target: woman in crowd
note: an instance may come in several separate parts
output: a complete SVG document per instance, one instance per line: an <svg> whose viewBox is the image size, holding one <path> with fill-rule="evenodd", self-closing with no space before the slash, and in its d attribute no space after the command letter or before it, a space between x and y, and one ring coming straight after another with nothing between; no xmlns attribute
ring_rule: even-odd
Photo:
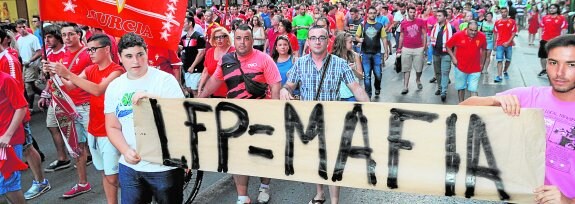
<svg viewBox="0 0 575 204"><path fill-rule="evenodd" d="M485 52L484 53L484 59L482 63L482 73L487 73L491 60L491 54L494 47L494 41L493 34L494 26L493 17L493 13L489 12L485 14L485 19L482 23L481 28L480 26L480 31L484 33L486 37L487 47Z"/></svg>
<svg viewBox="0 0 575 204"><path fill-rule="evenodd" d="M532 9L532 11L528 13L528 36L528 40L529 46L534 46L534 43L535 37L539 29L540 23L540 19L539 10L537 6L533 6Z"/></svg>
<svg viewBox="0 0 575 204"><path fill-rule="evenodd" d="M200 94L208 80L214 73L217 67L218 61L222 58L224 54L235 51L235 49L232 45L230 35L224 27L218 27L213 30L210 36L209 42L213 46L207 50L204 63L204 68L198 87L198 95ZM225 83L222 83L218 90L217 90L212 94L212 98L225 98L227 95L227 87Z"/></svg>
<svg viewBox="0 0 575 204"><path fill-rule="evenodd" d="M276 38L273 49L272 53L272 57L278 68L282 79L282 85L284 85L287 79L286 73L290 70L294 63L298 59L293 55L295 54L292 49L288 37L284 35L281 35Z"/></svg>
<svg viewBox="0 0 575 204"><path fill-rule="evenodd" d="M294 50L299 50L299 47L297 38L292 32L292 23L286 19L282 19L279 24L278 27L278 34L275 36L279 36L283 35L287 37L288 38L291 45L291 48ZM295 51L294 56L299 57L298 54L298 52L296 52ZM269 46L273 48L276 46L273 44Z"/></svg>
<svg viewBox="0 0 575 204"><path fill-rule="evenodd" d="M263 27L263 23L259 15L258 17L257 15L252 17L249 23L249 24L252 28L254 42L253 45L254 48L263 52L264 50L264 45L266 38L265 32Z"/></svg>
<svg viewBox="0 0 575 204"><path fill-rule="evenodd" d="M349 67L353 72L357 81L363 78L363 70L361 60L361 56L357 53L353 51L353 43L354 37L352 34L346 33L341 32L336 36L332 53L333 54L343 59L348 63ZM340 85L340 97L342 101L356 101L356 100L353 94L346 84L342 82Z"/></svg>

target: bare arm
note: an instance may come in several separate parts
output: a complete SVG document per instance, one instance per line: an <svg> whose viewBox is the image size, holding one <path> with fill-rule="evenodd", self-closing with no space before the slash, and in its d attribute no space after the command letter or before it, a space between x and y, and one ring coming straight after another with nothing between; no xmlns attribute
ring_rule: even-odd
<svg viewBox="0 0 575 204"><path fill-rule="evenodd" d="M208 73L207 68L204 68L203 72L202 72L200 80L198 86L198 93L201 93L203 89L205 84L208 80L210 77L210 75Z"/></svg>
<svg viewBox="0 0 575 204"><path fill-rule="evenodd" d="M95 96L99 96L104 94L110 82L121 75L123 73L120 71L113 71L109 76L105 78L98 84L92 82L86 79L87 78L84 72L82 72L79 76L72 74L70 75L69 80L76 86Z"/></svg>
<svg viewBox="0 0 575 204"><path fill-rule="evenodd" d="M276 82L278 83L270 84L271 96L272 99L277 99L281 98L279 97L281 86L281 82Z"/></svg>
<svg viewBox="0 0 575 204"><path fill-rule="evenodd" d="M354 61L355 65L355 69L353 69L354 73L359 79L363 79L364 78L364 74L361 60L361 56L359 54L355 53L354 52L355 59Z"/></svg>
<svg viewBox="0 0 575 204"><path fill-rule="evenodd" d="M402 32L400 32L399 42L397 48L397 52L400 53L403 45L404 33Z"/></svg>
<svg viewBox="0 0 575 204"><path fill-rule="evenodd" d="M123 135L122 130L122 126L118 119L114 113L106 113L105 116L105 125L109 140L119 152L123 155L125 160L131 164L138 164L141 159L134 149L131 148L127 143Z"/></svg>
<svg viewBox="0 0 575 204"><path fill-rule="evenodd" d="M193 69L197 66L204 57L205 55L205 49L200 49L199 48L198 53L194 61L190 67L188 68L187 72L192 73L193 73Z"/></svg>
<svg viewBox="0 0 575 204"><path fill-rule="evenodd" d="M368 102L371 100L365 91L365 89L361 87L359 83L354 81L354 82L347 84L348 87L352 92L357 101L362 102Z"/></svg>
<svg viewBox="0 0 575 204"><path fill-rule="evenodd" d="M215 78L217 77L210 77L210 78L206 84L203 91L199 94L199 98L206 98L208 97L216 91L222 83L224 81L217 79Z"/></svg>
<svg viewBox="0 0 575 204"><path fill-rule="evenodd" d="M296 86L295 84L290 82L286 82L283 87L282 87L279 92L281 101L282 100L292 100L294 99L292 95L293 91L294 90Z"/></svg>
<svg viewBox="0 0 575 204"><path fill-rule="evenodd" d="M460 105L484 106L501 106L504 112L512 116L519 116L521 107L517 96L513 95L500 95L498 96L481 97L475 96L471 97L464 101L459 104Z"/></svg>

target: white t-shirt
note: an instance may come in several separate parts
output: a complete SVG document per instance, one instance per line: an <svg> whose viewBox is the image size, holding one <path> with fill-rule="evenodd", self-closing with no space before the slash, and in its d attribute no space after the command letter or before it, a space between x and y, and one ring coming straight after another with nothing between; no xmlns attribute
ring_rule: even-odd
<svg viewBox="0 0 575 204"><path fill-rule="evenodd" d="M400 13L402 12L398 10L398 12L397 10L394 14L393 21L396 22L400 22L404 20L404 15ZM396 32L401 32L398 26L398 30L397 28Z"/></svg>
<svg viewBox="0 0 575 204"><path fill-rule="evenodd" d="M30 61L30 60L36 51L40 50L41 48L39 41L39 40L36 36L32 34L27 34L29 35L19 37L16 43L17 43L18 50L20 55L22 59L22 61Z"/></svg>
<svg viewBox="0 0 575 204"><path fill-rule="evenodd" d="M104 113L114 113L121 123L123 135L127 143L132 149L136 149L136 142L134 126L133 113L131 98L135 92L144 91L162 98L185 98L177 81L172 75L157 69L149 68L145 76L135 80L127 79L127 73L123 74L111 82L108 87L105 94ZM118 162L137 171L146 172L161 172L170 170L175 168L142 160L138 164L134 165L127 163L122 155Z"/></svg>

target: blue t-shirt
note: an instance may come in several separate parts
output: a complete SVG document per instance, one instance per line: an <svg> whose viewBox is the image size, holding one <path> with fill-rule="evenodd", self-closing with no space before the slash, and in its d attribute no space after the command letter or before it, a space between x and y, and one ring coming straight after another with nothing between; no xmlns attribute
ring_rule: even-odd
<svg viewBox="0 0 575 204"><path fill-rule="evenodd" d="M43 46L43 40L41 32L41 29L37 29L34 31L34 35L39 39L39 42L40 46Z"/></svg>
<svg viewBox="0 0 575 204"><path fill-rule="evenodd" d="M389 18L388 20L387 16L377 16L375 20L376 22L381 23L385 28L389 23Z"/></svg>
<svg viewBox="0 0 575 204"><path fill-rule="evenodd" d="M272 27L271 22L271 20L269 14L263 13L262 12L261 16L264 23L265 30L266 29L267 29Z"/></svg>
<svg viewBox="0 0 575 204"><path fill-rule="evenodd" d="M276 64L280 73L280 75L282 79L281 84L283 85L286 83L287 79L287 75L286 75L289 70L290 70L293 65L293 59L292 61L293 56L290 56L290 58L284 62L276 62Z"/></svg>

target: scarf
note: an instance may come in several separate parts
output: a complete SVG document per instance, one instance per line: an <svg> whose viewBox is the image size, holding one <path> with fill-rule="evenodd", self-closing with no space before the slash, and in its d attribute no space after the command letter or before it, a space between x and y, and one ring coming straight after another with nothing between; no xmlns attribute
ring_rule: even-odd
<svg viewBox="0 0 575 204"><path fill-rule="evenodd" d="M442 39L442 51L445 52L446 52L446 42L452 37L453 33L452 26L449 25L451 24L446 23L442 31L443 32ZM432 29L431 34L431 42L432 46L435 46L436 44L437 39L436 39L441 29L441 26L438 24L440 23L436 23Z"/></svg>
<svg viewBox="0 0 575 204"><path fill-rule="evenodd" d="M53 106L59 129L71 156L76 158L80 155L81 151L78 141L78 136L77 131L75 127L75 120L81 116L75 111L75 106L71 99L60 87L63 84L60 80L59 76L55 75L51 78L54 83L51 83L52 101L51 105Z"/></svg>

